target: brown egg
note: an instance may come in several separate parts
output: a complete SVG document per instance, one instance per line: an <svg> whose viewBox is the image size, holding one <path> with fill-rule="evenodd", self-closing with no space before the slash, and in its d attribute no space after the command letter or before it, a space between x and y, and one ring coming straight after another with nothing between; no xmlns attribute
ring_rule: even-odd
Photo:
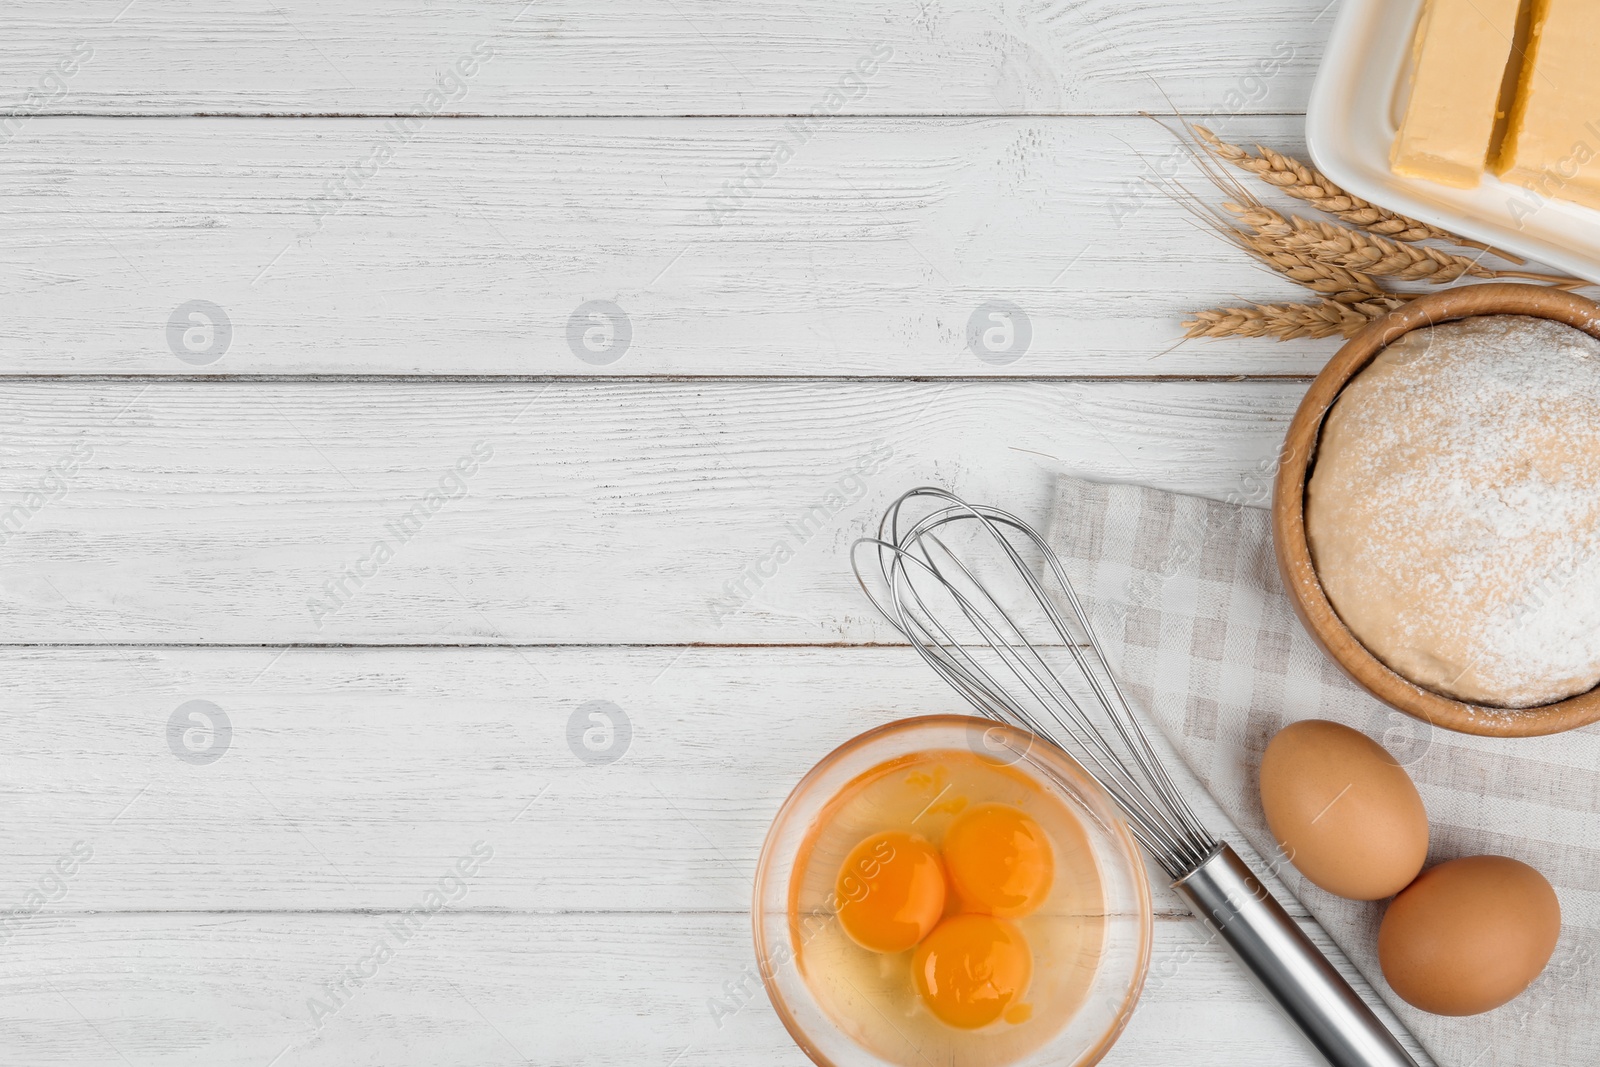
<svg viewBox="0 0 1600 1067"><path fill-rule="evenodd" d="M1412 1005L1435 1014L1457 1016L1486 1012L1513 999L1531 984L1551 958L1560 933L1560 906L1554 890L1538 870L1505 857L1477 856L1448 861L1425 872L1390 904L1379 931L1378 951L1381 968L1394 991Z"/></svg>
<svg viewBox="0 0 1600 1067"><path fill-rule="evenodd" d="M1404 769L1381 746L1359 732L1331 721L1307 720L1288 725L1271 740L1263 756L1260 772L1261 801L1272 833L1294 866L1317 886L1338 895L1357 900L1376 900L1396 894L1415 878L1425 861L1429 837L1427 819L1419 793Z"/></svg>

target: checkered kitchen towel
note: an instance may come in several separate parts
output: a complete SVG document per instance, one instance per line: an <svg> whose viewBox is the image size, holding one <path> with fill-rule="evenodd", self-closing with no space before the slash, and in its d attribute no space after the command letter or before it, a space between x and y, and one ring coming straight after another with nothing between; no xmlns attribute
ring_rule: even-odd
<svg viewBox="0 0 1600 1067"><path fill-rule="evenodd" d="M1064 478L1059 482L1048 537L1085 600L1106 653L1133 700L1149 712L1190 768L1264 857L1277 854L1261 810L1257 783L1260 757L1269 739L1286 723L1305 718L1333 719L1369 734L1407 766L1426 804L1433 829L1429 862L1488 852L1531 863L1555 884L1563 910L1563 933L1552 962L1532 988L1503 1008L1472 1018L1442 1018L1412 1009L1393 995L1383 980L1374 949L1383 904L1347 901L1322 891L1285 866L1286 882L1443 1067L1600 1065L1600 726L1533 740L1476 738L1432 727L1389 709L1347 680L1304 633L1285 594L1275 564L1267 510L1141 488Z"/></svg>

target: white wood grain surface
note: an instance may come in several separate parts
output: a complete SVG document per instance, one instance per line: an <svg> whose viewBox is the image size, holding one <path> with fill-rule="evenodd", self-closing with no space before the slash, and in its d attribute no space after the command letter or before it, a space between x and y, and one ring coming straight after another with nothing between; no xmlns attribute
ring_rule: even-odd
<svg viewBox="0 0 1600 1067"><path fill-rule="evenodd" d="M835 743L898 715L960 708L859 600L844 553L898 490L935 481L1038 517L1061 469L1217 496L1247 496L1329 343L1171 345L1184 312L1213 303L1294 292L1223 250L1151 183L1186 176L1181 151L1142 111L1202 113L1237 139L1298 148L1304 99L1331 20L1326 0L912 0L878 7L845 0L576 0L251 4L195 0L12 1L0 17L0 343L0 797L0 1062L23 1064L731 1065L804 1062L759 993L713 1012L750 973L749 879L767 823L792 784ZM1158 887L1156 955L1146 996L1109 1064L1313 1064L1314 1056ZM480 840L494 848L467 891L318 1027L307 1001L369 955L381 930ZM569 720L594 700L632 731L616 762L586 762L568 740ZM968 339L998 300L1029 341L998 352ZM186 735L196 700L228 731ZM88 851L59 888L49 871L76 848Z"/></svg>
<svg viewBox="0 0 1600 1067"><path fill-rule="evenodd" d="M801 771L856 734L904 716L970 711L909 649L574 648L499 649L11 649L0 653L0 682L11 696L0 736L7 757L4 790L15 829L0 885L0 902L22 899L76 841L93 850L62 903L74 911L351 911L408 908L477 841L488 842L495 855L471 880L470 909L537 912L740 911L748 907L757 857L770 822ZM173 759L167 725L179 708L196 699L211 702L228 721L227 739L199 738L190 747L218 746L216 762L197 766ZM568 736L569 721L598 700L616 724L614 761L589 763ZM1172 918L1184 913L1158 877L1152 883L1158 911ZM329 774L328 752L341 753L339 774Z"/></svg>
<svg viewBox="0 0 1600 1067"><path fill-rule="evenodd" d="M746 980L749 894L761 840L795 772L853 734L898 716L963 710L908 649L513 649L82 649L0 652L0 681L13 696L0 732L14 835L0 892L20 903L33 888L62 886L41 912L0 931L0 1028L19 1063L244 1062L284 1052L283 1063L562 1063L803 1061ZM1111 1063L1202 1062L1215 1042L1221 1063L1315 1063L1158 881L1156 949L1140 1016ZM173 759L167 734L173 711L198 698L222 709L231 731L216 762L198 766ZM630 732L613 763L585 763L569 742L568 719L595 699ZM444 884L450 905L402 943L392 924ZM324 990L349 968L365 976L340 1003ZM84 857L65 881L51 880L50 868L66 853ZM1327 940L1276 881L1271 883L1310 935ZM461 883L445 881L460 857L485 857ZM1221 826L1222 814L1200 793L1200 815ZM373 947L386 939L394 957L376 967Z"/></svg>
<svg viewBox="0 0 1600 1067"><path fill-rule="evenodd" d="M0 91L6 103L27 101L32 90L47 113L265 114L400 113L435 107L440 114L562 115L1120 113L1179 106L1193 111L1238 113L1300 110L1331 22L1328 0L906 0L876 6L851 0L607 0L464 0L443 6L416 1L304 0L272 5L198 0L83 0L68 7L45 0L9 0L0 16ZM459 58L486 44L493 58L459 83L440 80ZM86 47L88 54L58 85L45 75ZM849 78L875 50L882 61L858 82Z"/></svg>
<svg viewBox="0 0 1600 1067"><path fill-rule="evenodd" d="M391 914L73 915L41 920L0 964L0 1017L11 1062L47 1067L160 1063L183 1067L275 1063L275 1067L389 1067L394 1064L454 1064L489 1067L531 1063L580 1067L763 1064L798 1067L808 1064L749 980L753 969L748 918L740 913L504 915L449 911L434 918L326 1017L310 1003L335 1004L325 988L351 970L373 971L372 957ZM1188 921L1157 922L1153 974L1137 1019L1104 1062L1110 1067L1212 1063L1246 1067L1314 1067L1321 1062L1283 1020L1262 1009L1248 980Z"/></svg>
<svg viewBox="0 0 1600 1067"><path fill-rule="evenodd" d="M0 549L0 637L11 642L324 643L824 643L892 638L854 584L847 552L901 490L932 480L982 499L999 500L1042 523L1053 476L1064 468L1223 497L1260 482L1304 385L1294 382L582 382L298 382L11 383L0 386L0 408L17 530ZM30 515L28 492L83 452L83 457Z"/></svg>
<svg viewBox="0 0 1600 1067"><path fill-rule="evenodd" d="M1160 183L1198 180L1177 140L1149 117L1110 118L829 119L799 142L785 119L436 120L403 140L390 119L34 119L5 148L0 180L0 258L9 266L9 313L0 319L0 373L657 375L1178 376L1315 372L1327 344L1209 340L1174 349L1186 313L1241 298L1291 299L1296 291L1201 228ZM195 299L221 307L232 329L225 347L187 360L168 335L169 317ZM1021 309L1031 335L989 356L969 344L968 324L997 299ZM594 356L568 336L571 317L597 299L620 307L629 337ZM1230 136L1293 146L1300 120L1270 117L1229 120ZM794 156L774 162L775 144Z"/></svg>

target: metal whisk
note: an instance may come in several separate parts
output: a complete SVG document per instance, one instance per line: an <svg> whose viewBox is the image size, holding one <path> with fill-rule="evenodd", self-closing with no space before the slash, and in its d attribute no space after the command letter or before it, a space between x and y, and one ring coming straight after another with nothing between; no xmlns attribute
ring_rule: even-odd
<svg viewBox="0 0 1600 1067"><path fill-rule="evenodd" d="M1167 772L1121 689L1062 564L1040 535L1017 517L995 508L972 505L941 489L924 487L904 493L885 513L876 538L859 539L852 548L852 565L865 594L936 672L984 716L1016 726L1064 750L1118 803L1137 839L1168 875L1191 911L1218 935L1333 1067L1416 1067L1416 1063L1232 850L1200 823ZM1079 684L1070 688L1051 664L1071 659ZM857 554L875 550L878 572L869 583Z"/></svg>

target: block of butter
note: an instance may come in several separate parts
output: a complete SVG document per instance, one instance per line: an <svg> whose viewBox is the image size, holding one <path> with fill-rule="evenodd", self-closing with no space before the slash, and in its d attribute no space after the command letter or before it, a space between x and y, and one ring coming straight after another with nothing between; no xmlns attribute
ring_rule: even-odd
<svg viewBox="0 0 1600 1067"><path fill-rule="evenodd" d="M1507 130L1494 169L1504 179L1530 189L1540 196L1573 201L1591 207L1600 207L1600 149L1600 7L1596 0L1532 0L1530 40Z"/></svg>
<svg viewBox="0 0 1600 1067"><path fill-rule="evenodd" d="M1501 112L1502 90L1518 24L1519 0L1427 0L1414 42L1411 95L1390 157L1395 173L1459 187L1476 187L1484 170ZM1571 6L1581 7L1585 0L1570 0Z"/></svg>

